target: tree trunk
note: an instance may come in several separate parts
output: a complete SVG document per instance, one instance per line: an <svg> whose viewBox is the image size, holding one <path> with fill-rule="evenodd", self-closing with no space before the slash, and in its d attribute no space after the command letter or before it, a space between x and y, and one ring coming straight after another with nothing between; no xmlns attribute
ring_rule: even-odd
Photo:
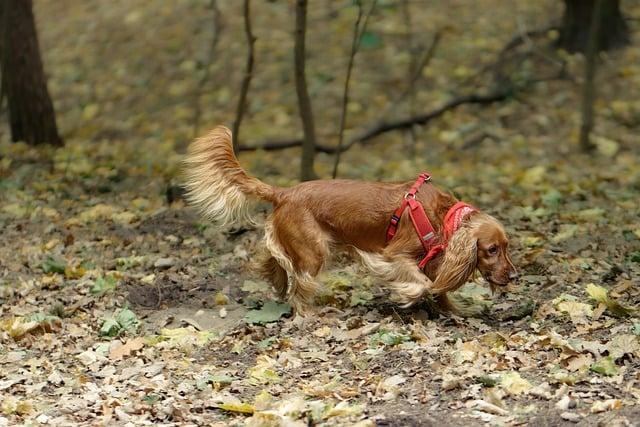
<svg viewBox="0 0 640 427"><path fill-rule="evenodd" d="M314 119L307 87L305 73L305 43L307 4L307 0L296 0L296 24L295 29L294 64L296 90L304 135L302 147L301 166L301 180L304 181L315 179L317 177L314 170L314 162L316 142Z"/></svg>
<svg viewBox="0 0 640 427"><path fill-rule="evenodd" d="M564 0L565 8L562 20L562 27L558 43L560 47L570 52L586 52L588 48L590 24L596 0ZM599 26L601 30L597 42L598 51L608 50L629 44L629 35L628 28L620 10L620 0L605 0L602 5Z"/></svg>
<svg viewBox="0 0 640 427"><path fill-rule="evenodd" d="M246 66L244 75L241 86L236 113L236 117L233 123L232 129L233 147L234 153L238 156L240 143L240 128L247 104L247 97L253 75L254 61L254 46L256 39L252 32L250 5L250 0L244 0L243 11L245 30L245 34L247 39L248 49Z"/></svg>
<svg viewBox="0 0 640 427"><path fill-rule="evenodd" d="M0 0L3 33L2 42L2 85L8 100L10 128L13 141L24 141L31 145L42 144L50 144L62 147L63 142L58 133L53 105L47 89L43 66L40 55L32 6L32 0Z"/></svg>
<svg viewBox="0 0 640 427"><path fill-rule="evenodd" d="M597 51L597 44L601 28L601 16L606 0L595 0L594 5L594 10L591 17L590 29L587 48L585 64L585 79L582 90L582 122L580 132L580 147L584 153L591 151L594 147L590 139L590 134L593 128L593 110L596 93L595 82Z"/></svg>

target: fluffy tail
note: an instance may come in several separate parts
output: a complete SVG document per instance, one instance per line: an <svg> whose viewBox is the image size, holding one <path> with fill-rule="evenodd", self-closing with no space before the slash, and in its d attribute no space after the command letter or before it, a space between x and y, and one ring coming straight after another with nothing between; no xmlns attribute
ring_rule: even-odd
<svg viewBox="0 0 640 427"><path fill-rule="evenodd" d="M224 224L240 221L246 221L253 222L248 211L248 196L253 196L273 203L277 202L277 189L247 174L241 167L233 152L231 131L223 126L218 126L207 134L195 140L189 147L184 163L185 186L187 191L187 200L200 211L203 216Z"/></svg>

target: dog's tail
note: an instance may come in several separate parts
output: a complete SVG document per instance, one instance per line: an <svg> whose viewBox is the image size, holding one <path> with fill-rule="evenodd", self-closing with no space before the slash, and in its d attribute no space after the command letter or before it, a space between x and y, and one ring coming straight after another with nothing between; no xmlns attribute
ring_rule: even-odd
<svg viewBox="0 0 640 427"><path fill-rule="evenodd" d="M279 193L278 189L248 175L241 167L233 151L231 130L223 126L218 126L203 137L198 138L190 145L184 163L184 174L187 200L201 212L205 217L218 221L223 224L241 221L253 222L248 211L248 196L253 196L276 204Z"/></svg>

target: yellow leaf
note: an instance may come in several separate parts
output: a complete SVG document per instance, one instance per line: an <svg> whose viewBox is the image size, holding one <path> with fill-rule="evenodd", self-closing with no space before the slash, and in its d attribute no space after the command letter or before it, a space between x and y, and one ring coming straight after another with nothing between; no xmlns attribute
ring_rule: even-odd
<svg viewBox="0 0 640 427"><path fill-rule="evenodd" d="M521 180L522 185L526 187L533 187L540 183L543 179L547 171L545 167L540 165L541 166L536 166L529 169L525 172Z"/></svg>
<svg viewBox="0 0 640 427"><path fill-rule="evenodd" d="M235 404L231 403L223 403L217 405L217 408L227 411L232 412L248 414L252 414L256 411L253 405L246 403Z"/></svg>
<svg viewBox="0 0 640 427"><path fill-rule="evenodd" d="M618 142L608 138L592 135L591 138L595 144L597 149L603 156L611 158L615 156L618 152L620 147Z"/></svg>
<svg viewBox="0 0 640 427"><path fill-rule="evenodd" d="M586 290L590 297L598 302L606 305L608 310L613 316L618 317L625 317L632 313L632 310L628 308L623 306L608 295L608 291L603 287L591 283L587 285Z"/></svg>
<svg viewBox="0 0 640 427"><path fill-rule="evenodd" d="M620 409L622 406L622 402L618 399L607 399L609 400L599 401L595 402L590 409L591 413L598 413L603 412L614 409Z"/></svg>
<svg viewBox="0 0 640 427"><path fill-rule="evenodd" d="M531 390L532 386L527 380L522 378L517 372L510 372L505 374L501 376L500 386L511 395L519 395L525 393L527 393Z"/></svg>
<svg viewBox="0 0 640 427"><path fill-rule="evenodd" d="M219 292L215 294L214 301L215 305L227 305L229 302L229 298L224 293L220 292Z"/></svg>
<svg viewBox="0 0 640 427"><path fill-rule="evenodd" d="M575 301L562 301L557 304L557 309L562 312L568 313L573 323L579 324L580 323L588 323L587 317L591 317L593 313L593 308L588 304Z"/></svg>
<svg viewBox="0 0 640 427"><path fill-rule="evenodd" d="M99 112L100 108L99 105L95 104L89 104L83 108L83 118L86 122L95 118Z"/></svg>

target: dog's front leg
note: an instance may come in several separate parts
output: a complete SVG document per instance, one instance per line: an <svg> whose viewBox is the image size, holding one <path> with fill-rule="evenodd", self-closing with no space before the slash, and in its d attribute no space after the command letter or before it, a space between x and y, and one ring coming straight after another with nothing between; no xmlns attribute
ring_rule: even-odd
<svg viewBox="0 0 640 427"><path fill-rule="evenodd" d="M405 253L396 251L394 247L390 245L380 254L358 251L365 266L385 282L385 286L389 288L392 293L392 299L400 304L404 307L408 307L420 301L433 285L431 281L418 267L414 259L409 255Z"/></svg>

